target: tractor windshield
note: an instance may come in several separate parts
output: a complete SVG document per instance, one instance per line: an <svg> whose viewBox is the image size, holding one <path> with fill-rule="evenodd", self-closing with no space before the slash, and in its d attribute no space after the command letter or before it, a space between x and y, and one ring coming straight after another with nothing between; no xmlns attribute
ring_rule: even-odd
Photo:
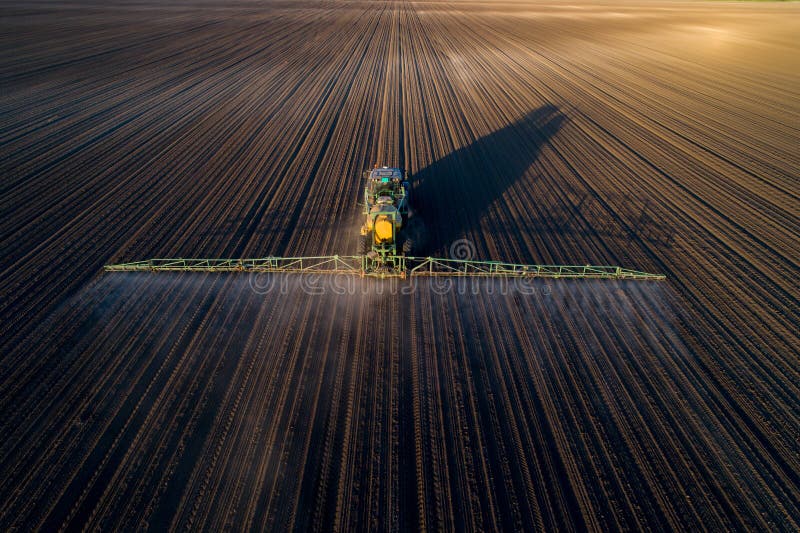
<svg viewBox="0 0 800 533"><path fill-rule="evenodd" d="M390 178L385 178L381 179L371 179L369 185L369 191L371 195L376 196L394 196L394 192L395 186Z"/></svg>

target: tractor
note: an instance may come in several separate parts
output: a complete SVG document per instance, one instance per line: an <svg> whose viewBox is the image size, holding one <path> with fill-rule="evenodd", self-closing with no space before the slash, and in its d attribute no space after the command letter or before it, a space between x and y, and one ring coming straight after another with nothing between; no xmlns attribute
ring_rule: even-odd
<svg viewBox="0 0 800 533"><path fill-rule="evenodd" d="M403 230L409 220L409 208L410 186L402 171L398 168L380 167L369 171L366 175L367 182L364 191L364 214L367 218L361 228L362 244L362 255L366 257L367 268L374 271L400 271L403 267L401 256L412 251L412 239Z"/></svg>

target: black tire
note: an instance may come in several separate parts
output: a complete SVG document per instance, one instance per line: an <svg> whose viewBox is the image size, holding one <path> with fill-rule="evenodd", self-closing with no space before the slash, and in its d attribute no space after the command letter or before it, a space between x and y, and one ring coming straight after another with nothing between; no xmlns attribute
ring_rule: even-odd
<svg viewBox="0 0 800 533"><path fill-rule="evenodd" d="M361 238L361 251L362 255L366 255L367 253L371 251L371 247L370 243L371 239L371 235L369 233Z"/></svg>
<svg viewBox="0 0 800 533"><path fill-rule="evenodd" d="M409 220L404 230L405 237L402 248L403 252L407 255L421 255L424 251L426 244L426 231L424 222L419 215L413 215Z"/></svg>

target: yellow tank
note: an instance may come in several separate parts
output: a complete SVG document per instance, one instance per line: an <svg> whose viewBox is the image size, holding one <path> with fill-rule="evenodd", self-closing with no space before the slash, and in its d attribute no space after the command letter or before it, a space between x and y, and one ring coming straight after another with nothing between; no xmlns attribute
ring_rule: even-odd
<svg viewBox="0 0 800 533"><path fill-rule="evenodd" d="M393 232L392 223L386 216L378 216L374 223L374 227L375 243L392 242Z"/></svg>

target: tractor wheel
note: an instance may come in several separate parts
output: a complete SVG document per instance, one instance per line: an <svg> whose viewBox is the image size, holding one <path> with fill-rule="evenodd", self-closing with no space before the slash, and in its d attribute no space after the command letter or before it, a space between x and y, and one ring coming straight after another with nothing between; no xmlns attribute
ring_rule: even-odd
<svg viewBox="0 0 800 533"><path fill-rule="evenodd" d="M371 251L371 247L370 243L371 239L371 234L368 233L368 234L362 237L361 242L361 251L362 255L366 255L367 253Z"/></svg>
<svg viewBox="0 0 800 533"><path fill-rule="evenodd" d="M402 246L402 250L405 255L409 255L413 252L414 246L414 244L412 239L409 235L404 241Z"/></svg>
<svg viewBox="0 0 800 533"><path fill-rule="evenodd" d="M404 230L405 238L402 247L404 254L409 255L423 253L426 245L426 234L424 221L418 214L410 217L407 225Z"/></svg>

